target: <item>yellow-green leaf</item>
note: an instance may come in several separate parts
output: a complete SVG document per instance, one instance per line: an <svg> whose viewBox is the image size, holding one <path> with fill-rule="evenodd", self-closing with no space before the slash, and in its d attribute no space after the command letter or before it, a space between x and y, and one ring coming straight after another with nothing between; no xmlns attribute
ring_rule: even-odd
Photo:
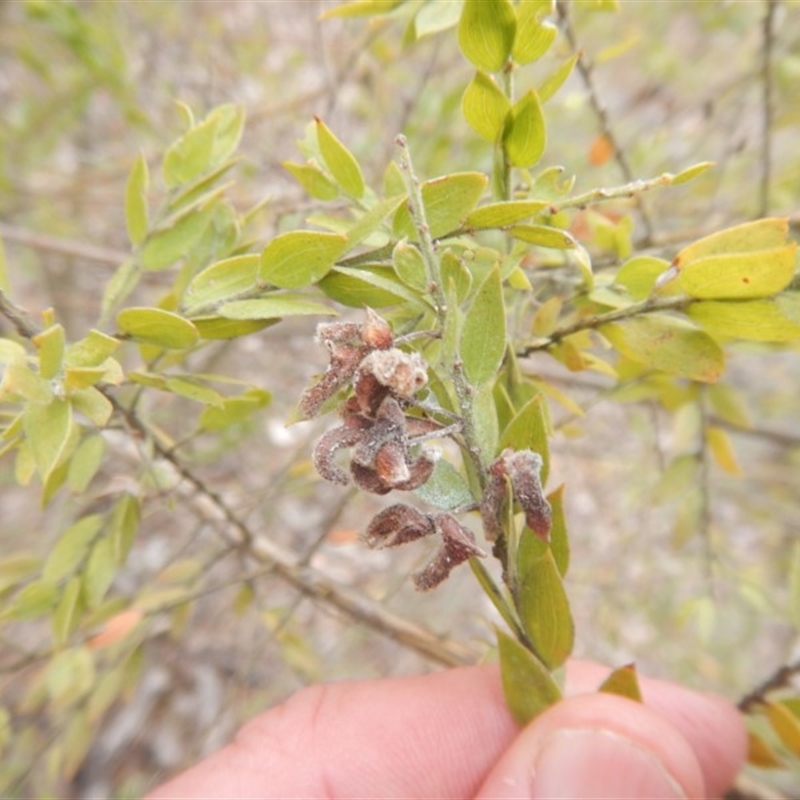
<svg viewBox="0 0 800 800"><path fill-rule="evenodd" d="M84 338L68 346L64 358L65 364L70 367L99 367L120 347L120 341L108 335L96 330L91 330Z"/></svg>
<svg viewBox="0 0 800 800"><path fill-rule="evenodd" d="M292 231L278 236L269 242L262 252L258 276L259 281L263 284L270 284L284 288L299 288L318 281L328 273L337 259L344 251L347 245L346 237L338 234L310 231Z"/></svg>
<svg viewBox="0 0 800 800"><path fill-rule="evenodd" d="M750 416L739 389L726 382L719 382L708 387L707 396L714 413L726 422L737 427L745 429L751 427Z"/></svg>
<svg viewBox="0 0 800 800"><path fill-rule="evenodd" d="M464 224L468 229L495 228L501 228L531 217L537 214L547 207L548 203L537 200L526 200L524 201L508 201L488 204L480 207L471 212L465 219Z"/></svg>
<svg viewBox="0 0 800 800"><path fill-rule="evenodd" d="M771 702L766 704L767 716L769 723L781 741L796 757L800 757L800 722L785 705L778 702Z"/></svg>
<svg viewBox="0 0 800 800"><path fill-rule="evenodd" d="M425 263L418 248L401 240L394 248L392 259L395 271L400 279L407 285L414 289L426 290L428 283Z"/></svg>
<svg viewBox="0 0 800 800"><path fill-rule="evenodd" d="M505 64L510 54L514 42L516 27L516 17L514 8L509 0L465 0L458 27L458 42L464 56L477 67L487 72L493 72L501 69Z"/></svg>
<svg viewBox="0 0 800 800"><path fill-rule="evenodd" d="M635 299L640 300L647 298L651 293L658 279L669 267L669 263L663 259L647 256L637 256L625 262L620 268L615 278L615 283L625 288Z"/></svg>
<svg viewBox="0 0 800 800"><path fill-rule="evenodd" d="M707 171L715 165L715 162L706 161L691 166L674 175L671 181L671 185L679 185L690 181Z"/></svg>
<svg viewBox="0 0 800 800"><path fill-rule="evenodd" d="M421 189L427 222L432 238L439 238L459 228L482 196L488 182L486 174L474 172L466 172L448 175L425 182ZM398 238L418 239L418 235L411 218L407 205L403 204L396 212L393 223L394 234Z"/></svg>
<svg viewBox="0 0 800 800"><path fill-rule="evenodd" d="M210 406L202 411L198 424L199 429L210 431L219 431L246 420L256 411L268 405L271 400L271 394L263 390L251 388L238 397L225 398L221 407L217 408Z"/></svg>
<svg viewBox="0 0 800 800"><path fill-rule="evenodd" d="M717 464L725 471L734 476L741 476L743 471L737 460L729 435L725 430L714 426L710 426L705 430L706 442Z"/></svg>
<svg viewBox="0 0 800 800"><path fill-rule="evenodd" d="M242 293L255 288L261 257L255 253L228 258L211 265L197 274L187 286L184 301L188 309L205 306L234 298Z"/></svg>
<svg viewBox="0 0 800 800"><path fill-rule="evenodd" d="M576 248L577 242L567 231L550 226L540 225L516 225L508 229L508 233L515 238L541 247L557 249L571 249Z"/></svg>
<svg viewBox="0 0 800 800"><path fill-rule="evenodd" d="M376 234L375 238L381 237L381 244L389 239L388 231L380 231L388 217L394 214L399 206L406 198L405 193L388 197L382 200L353 222L351 226L346 230L347 244L347 251Z"/></svg>
<svg viewBox="0 0 800 800"><path fill-rule="evenodd" d="M79 567L86 555L92 542L99 532L103 523L103 517L98 514L92 514L80 519L64 531L49 554L42 571L42 579L48 582L57 583L63 578L69 575Z"/></svg>
<svg viewBox="0 0 800 800"><path fill-rule="evenodd" d="M542 21L542 17L551 12L552 8L552 0L521 0L516 7L517 19L517 30L512 52L516 62L520 64L526 64L541 58L551 46L557 35L557 28L551 23Z"/></svg>
<svg viewBox="0 0 800 800"><path fill-rule="evenodd" d="M82 593L83 600L89 609L97 608L114 579L117 565L114 552L114 546L110 536L106 536L95 542L90 554L83 574Z"/></svg>
<svg viewBox="0 0 800 800"><path fill-rule="evenodd" d="M446 459L439 459L431 476L419 489L414 490L414 494L427 504L439 509L450 510L473 503L475 500L465 480L459 472Z"/></svg>
<svg viewBox="0 0 800 800"><path fill-rule="evenodd" d="M81 647L65 650L54 656L46 670L46 685L48 694L57 709L63 709L85 696L93 688L95 681L95 666L91 653L85 648Z"/></svg>
<svg viewBox="0 0 800 800"><path fill-rule="evenodd" d="M712 336L721 340L738 339L765 342L786 342L800 339L800 323L787 318L776 300L762 299L738 301L709 301L694 303L687 308L686 314Z"/></svg>
<svg viewBox="0 0 800 800"><path fill-rule="evenodd" d="M479 136L490 142L495 142L502 128L507 114L511 106L509 101L491 77L479 70L465 90L462 99L462 112L467 122Z"/></svg>
<svg viewBox="0 0 800 800"><path fill-rule="evenodd" d="M65 586L60 600L55 610L52 621L54 638L57 645L65 644L76 627L78 615L81 585L81 579L77 576L72 576Z"/></svg>
<svg viewBox="0 0 800 800"><path fill-rule="evenodd" d="M562 665L571 653L574 641L574 625L562 579L551 550L547 548L543 554L518 565L518 610L522 625L536 652L550 670Z"/></svg>
<svg viewBox="0 0 800 800"><path fill-rule="evenodd" d="M168 148L163 161L163 170L165 183L170 188L178 185L188 183L212 167L212 156L216 134L218 119L210 116L190 129L180 137Z"/></svg>
<svg viewBox="0 0 800 800"><path fill-rule="evenodd" d="M492 379L496 374L505 352L505 312L502 285L499 267L494 267L478 288L471 306L464 321L460 345L460 354L468 380L474 385L478 386Z"/></svg>
<svg viewBox="0 0 800 800"><path fill-rule="evenodd" d="M210 161L212 167L216 167L234 154L239 144L244 129L245 119L245 111L242 105L231 103L227 103L214 108L206 118L215 124L215 133Z"/></svg>
<svg viewBox="0 0 800 800"><path fill-rule="evenodd" d="M148 207L146 197L149 181L147 163L141 152L135 161L127 180L125 198L125 217L128 237L132 245L136 246L142 243L147 235L148 227Z"/></svg>
<svg viewBox="0 0 800 800"><path fill-rule="evenodd" d="M95 387L89 387L85 389L74 391L70 394L69 401L74 411L83 414L95 425L101 428L106 426L114 411L113 405L106 396Z"/></svg>
<svg viewBox="0 0 800 800"><path fill-rule="evenodd" d="M195 317L193 321L202 339L215 340L230 339L255 333L277 323L278 319L260 320L233 320L215 316Z"/></svg>
<svg viewBox="0 0 800 800"><path fill-rule="evenodd" d="M512 716L519 725L525 725L546 709L561 699L561 691L548 670L534 655L515 639L498 629L497 632L501 677L505 698Z"/></svg>
<svg viewBox="0 0 800 800"><path fill-rule="evenodd" d="M101 435L89 435L83 439L77 448L70 462L67 480L70 489L77 494L82 494L97 473L102 463L105 452L105 442Z"/></svg>
<svg viewBox="0 0 800 800"><path fill-rule="evenodd" d="M305 164L301 164L288 161L283 161L282 165L300 184L311 197L323 201L330 200L338 196L339 191L335 184L327 177L317 164L310 162Z"/></svg>
<svg viewBox="0 0 800 800"><path fill-rule="evenodd" d="M69 448L72 443L73 419L71 406L66 400L55 399L47 405L29 404L24 412L24 430L39 474L44 482L51 472L65 460L69 452Z"/></svg>
<svg viewBox="0 0 800 800"><path fill-rule="evenodd" d="M153 231L144 244L139 254L138 261L145 270L156 271L168 268L191 251L213 219L215 207L215 203L210 201L204 207L189 209L157 231ZM120 272L121 280L133 279L136 275L127 276Z"/></svg>
<svg viewBox="0 0 800 800"><path fill-rule="evenodd" d="M139 524L141 512L140 503L138 498L126 493L122 495L114 507L108 526L108 535L112 542L115 562L120 565L124 562L133 543Z"/></svg>
<svg viewBox="0 0 800 800"><path fill-rule="evenodd" d="M17 399L22 398L36 404L45 405L51 402L53 395L51 383L29 367L23 351L23 355L10 361L3 371L2 381L0 385L0 399Z"/></svg>
<svg viewBox="0 0 800 800"><path fill-rule="evenodd" d="M574 54L565 61L540 84L537 92L541 103L544 103L553 96L564 83L570 75L580 57L580 52Z"/></svg>
<svg viewBox="0 0 800 800"><path fill-rule="evenodd" d="M297 294L274 292L255 299L234 301L226 303L219 309L219 316L237 320L257 320L278 318L287 316L310 315L336 315L335 311L330 307L301 295Z"/></svg>
<svg viewBox="0 0 800 800"><path fill-rule="evenodd" d="M600 692L618 695L637 702L644 702L639 684L637 672L634 664L629 664L616 669L603 681L598 690Z"/></svg>
<svg viewBox="0 0 800 800"><path fill-rule="evenodd" d="M168 377L165 381L165 389L175 394L205 405L221 407L223 402L223 396L216 391L194 379L190 377Z"/></svg>
<svg viewBox="0 0 800 800"><path fill-rule="evenodd" d="M724 354L718 344L709 336L684 320L664 314L649 314L632 318L620 323L607 323L598 329L620 353L633 361L671 374L711 383L719 378L724 368Z"/></svg>
<svg viewBox="0 0 800 800"><path fill-rule="evenodd" d="M331 175L344 192L354 198L359 199L363 196L365 187L363 177L358 163L351 153L333 133L321 119L315 118L317 136L320 152Z"/></svg>
<svg viewBox="0 0 800 800"><path fill-rule="evenodd" d="M673 262L677 268L681 269L691 262L710 256L771 250L785 245L788 232L788 218L767 218L752 222L746 223L722 230L701 239L684 248L678 253Z"/></svg>
<svg viewBox="0 0 800 800"><path fill-rule="evenodd" d="M472 275L459 257L449 250L447 250L441 255L440 270L443 285L447 288L451 283L455 293L455 299L457 303L461 302L468 296L472 283Z"/></svg>
<svg viewBox="0 0 800 800"><path fill-rule="evenodd" d="M39 372L42 377L48 380L55 378L60 372L64 355L65 343L65 334L63 326L56 324L47 328L33 337L32 341L38 351L39 357Z"/></svg>
<svg viewBox="0 0 800 800"><path fill-rule="evenodd" d="M797 243L767 250L710 255L691 261L680 267L677 282L678 287L689 296L700 299L740 299L768 297L775 294L788 286L794 276Z"/></svg>
<svg viewBox="0 0 800 800"><path fill-rule="evenodd" d="M564 484L546 496L551 508L550 548L559 571L562 577L566 575L570 561L570 546L567 532L566 519L564 507Z"/></svg>
<svg viewBox="0 0 800 800"><path fill-rule="evenodd" d="M546 144L546 133L545 122L538 96L535 90L531 89L512 107L506 119L503 134L503 145L509 159L514 166L526 168L534 166L543 155Z"/></svg>
<svg viewBox="0 0 800 800"><path fill-rule="evenodd" d="M350 2L343 3L326 10L320 15L320 19L326 19L336 17L345 17L366 16L386 14L403 2L403 0L350 0Z"/></svg>
<svg viewBox="0 0 800 800"><path fill-rule="evenodd" d="M0 618L7 616L17 620L25 620L36 619L50 613L58 601L59 591L56 584L43 580L37 580L28 584L19 591L10 604L6 604L0 613Z"/></svg>
<svg viewBox="0 0 800 800"><path fill-rule="evenodd" d="M192 322L174 313L157 308L132 307L124 309L117 314L116 322L120 331L135 341L168 349L189 349L199 340L199 333Z"/></svg>

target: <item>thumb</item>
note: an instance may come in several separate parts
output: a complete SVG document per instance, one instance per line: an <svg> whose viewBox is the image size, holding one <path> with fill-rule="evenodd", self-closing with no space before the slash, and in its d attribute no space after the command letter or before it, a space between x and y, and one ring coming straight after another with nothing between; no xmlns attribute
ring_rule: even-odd
<svg viewBox="0 0 800 800"><path fill-rule="evenodd" d="M489 774L476 797L497 800L512 798L588 798L638 799L705 798L703 775L697 756L680 732L656 712L642 704L609 694L593 694L573 697L562 701L547 710L522 731Z"/></svg>

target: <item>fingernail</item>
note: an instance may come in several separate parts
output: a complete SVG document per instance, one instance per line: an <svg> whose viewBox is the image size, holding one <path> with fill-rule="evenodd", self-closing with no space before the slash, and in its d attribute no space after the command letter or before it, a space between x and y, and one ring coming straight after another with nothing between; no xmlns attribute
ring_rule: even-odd
<svg viewBox="0 0 800 800"><path fill-rule="evenodd" d="M687 797L680 784L667 770L655 754L624 736L606 730L575 729L558 731L544 740L536 756L531 781L531 797L535 800L549 800L582 798L624 800L668 800Z"/></svg>

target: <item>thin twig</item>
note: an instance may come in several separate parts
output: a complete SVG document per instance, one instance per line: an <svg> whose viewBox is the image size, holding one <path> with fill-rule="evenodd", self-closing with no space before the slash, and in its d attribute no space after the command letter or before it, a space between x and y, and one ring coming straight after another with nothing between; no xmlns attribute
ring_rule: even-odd
<svg viewBox="0 0 800 800"><path fill-rule="evenodd" d="M737 707L743 712L747 712L766 701L768 693L788 687L795 676L800 675L800 660L782 666L738 702Z"/></svg>
<svg viewBox="0 0 800 800"><path fill-rule="evenodd" d="M101 263L116 266L124 262L131 255L125 252L76 241L75 240L41 234L24 228L0 222L0 235L5 241L34 249Z"/></svg>
<svg viewBox="0 0 800 800"><path fill-rule="evenodd" d="M663 298L651 298L629 306L601 314L590 315L579 319L575 322L558 329L549 335L527 345L516 354L520 357L526 357L535 352L546 350L566 337L575 333L589 329L595 329L605 324L624 320L645 314L661 311L682 310L692 303L694 299L682 296Z"/></svg>
<svg viewBox="0 0 800 800"><path fill-rule="evenodd" d="M108 387L97 386L132 433L148 442L157 456L170 464L179 476L216 509L226 524L221 530L227 542L258 563L270 566L277 576L307 596L339 610L347 616L433 661L446 666L455 666L475 662L479 654L470 648L453 641L440 638L430 630L389 612L370 599L334 581L324 574L302 562L297 555L264 536L259 536L245 523L220 494L212 489L184 463L172 447L164 444L156 433L131 409L125 406ZM29 339L40 333L40 328L26 311L15 304L0 290L0 314L10 321L21 336Z"/></svg>
<svg viewBox="0 0 800 800"><path fill-rule="evenodd" d="M770 193L772 166L772 122L774 111L774 88L772 64L775 40L775 23L778 0L766 0L766 7L762 27L762 60L761 71L762 93L762 142L759 216L768 216L770 205Z"/></svg>
<svg viewBox="0 0 800 800"><path fill-rule="evenodd" d="M591 106L600 124L601 134L612 147L615 159L625 180L629 183L634 182L634 175L627 158L612 128L607 111L600 99L593 75L593 66L579 46L570 16L567 0L557 0L557 11L562 28L573 53L578 53L577 68L588 94ZM633 195L644 228L646 241L654 237L654 227L642 198L638 195Z"/></svg>

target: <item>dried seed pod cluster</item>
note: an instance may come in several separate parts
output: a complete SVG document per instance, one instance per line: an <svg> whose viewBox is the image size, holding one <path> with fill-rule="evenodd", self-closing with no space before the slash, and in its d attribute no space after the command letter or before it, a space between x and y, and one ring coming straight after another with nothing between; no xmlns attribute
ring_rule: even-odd
<svg viewBox="0 0 800 800"><path fill-rule="evenodd" d="M413 576L414 585L421 590L428 590L437 586L448 577L453 568L474 556L484 557L485 553L476 544L474 534L448 513L425 514L412 507L402 504L396 504L386 508L373 518L364 537L367 544L375 548L394 547L433 534L440 534L441 545L432 559L422 570Z"/></svg>
<svg viewBox="0 0 800 800"><path fill-rule="evenodd" d="M516 451L507 447L489 468L489 478L483 496L480 507L485 532L488 540L495 541L501 535L506 507L507 487L510 481L512 493L525 515L526 523L537 536L545 542L549 541L551 525L551 509L542 489L540 474L542 466L542 459L538 454L530 450Z"/></svg>
<svg viewBox="0 0 800 800"><path fill-rule="evenodd" d="M427 383L427 365L418 353L404 351L394 346L394 337L386 321L369 309L365 323L337 322L319 325L317 338L330 352L330 364L320 380L305 391L300 400L300 410L307 417L314 416L326 401L341 389L351 385L355 393L341 406L342 425L326 433L316 445L313 458L318 473L327 480L345 485L352 479L362 490L383 495L394 489L409 490L421 486L431 476L438 453L424 447L414 456L415 437L429 433L440 426L436 422L406 415L401 404L414 396ZM334 462L337 454L342 449L352 449L349 474Z"/></svg>

